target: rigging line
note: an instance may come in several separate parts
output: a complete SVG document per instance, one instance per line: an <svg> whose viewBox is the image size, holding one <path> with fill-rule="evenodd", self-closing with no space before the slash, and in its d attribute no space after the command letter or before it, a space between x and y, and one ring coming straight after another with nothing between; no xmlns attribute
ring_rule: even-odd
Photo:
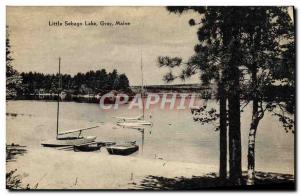
<svg viewBox="0 0 300 195"><path fill-rule="evenodd" d="M61 78L60 69L61 63L61 59L59 56L59 68L58 75L59 79L58 81L57 96L57 126L56 131L57 129L56 135L56 139L58 139L58 135L59 123L59 109L60 93Z"/></svg>
<svg viewBox="0 0 300 195"><path fill-rule="evenodd" d="M142 117L144 121L145 115L145 108L143 96L144 96L144 83L143 79L144 81L143 76L143 62L142 57L143 59L142 51L142 47L141 50L141 83L142 81L141 92L142 103L143 109L143 113Z"/></svg>

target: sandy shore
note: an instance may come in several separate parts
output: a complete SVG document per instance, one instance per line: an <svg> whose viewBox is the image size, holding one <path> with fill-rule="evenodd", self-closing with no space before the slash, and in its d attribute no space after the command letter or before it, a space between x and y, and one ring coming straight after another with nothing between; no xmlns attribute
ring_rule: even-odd
<svg viewBox="0 0 300 195"><path fill-rule="evenodd" d="M17 173L21 175L23 184L28 184L32 187L37 186L38 189L132 189L137 188L135 184L139 184L142 179L149 175L169 177L171 178L183 176L184 177L191 177L194 175L202 175L211 172L216 172L218 168L212 165L202 165L194 163L188 163L160 160L162 159L148 159L126 156L114 156L107 153L105 148L101 148L101 152L95 152L91 153L85 152L80 152L62 151L51 148L44 148L40 149L31 149L23 156L18 156L16 162L11 162L7 164L7 171L15 169L18 169Z"/></svg>

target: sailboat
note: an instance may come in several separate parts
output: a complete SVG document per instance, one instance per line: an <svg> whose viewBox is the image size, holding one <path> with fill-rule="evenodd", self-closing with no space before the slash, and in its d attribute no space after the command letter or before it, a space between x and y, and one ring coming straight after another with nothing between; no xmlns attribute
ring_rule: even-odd
<svg viewBox="0 0 300 195"><path fill-rule="evenodd" d="M61 75L60 70L61 62L61 58L59 58L59 73L58 71L59 78L58 85L57 104L57 116L56 135L56 139L42 141L41 145L45 146L46 147L52 147L71 146L80 146L87 145L92 143L96 140L96 136L82 136L81 133L86 130L87 130L99 127L97 126L89 127L85 128L70 130L63 132L59 132L59 112L60 94L62 86L61 85ZM69 136L69 134L73 134L78 132L78 136Z"/></svg>
<svg viewBox="0 0 300 195"><path fill-rule="evenodd" d="M115 118L121 121L132 121L141 120L143 117L143 115L135 117L112 117Z"/></svg>
<svg viewBox="0 0 300 195"><path fill-rule="evenodd" d="M144 120L145 118L145 107L143 99L142 100L142 102L143 112L141 116L133 117L113 117L119 119L119 121L117 121L117 125L119 126L131 128L138 128L146 125L146 126L148 125L152 126L153 124L154 123ZM143 68L142 51L141 53L141 83L142 81L141 90L141 97L142 99L144 95L144 87L143 72Z"/></svg>
<svg viewBox="0 0 300 195"><path fill-rule="evenodd" d="M152 126L153 124L153 123L148 121L142 120L138 120L136 121L127 121L123 122L119 121L117 123L118 126L127 127L137 127L137 128L145 125Z"/></svg>

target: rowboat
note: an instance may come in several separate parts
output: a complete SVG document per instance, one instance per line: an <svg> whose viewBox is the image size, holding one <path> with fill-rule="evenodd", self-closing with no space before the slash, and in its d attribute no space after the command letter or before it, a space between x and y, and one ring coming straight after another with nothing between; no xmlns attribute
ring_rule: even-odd
<svg viewBox="0 0 300 195"><path fill-rule="evenodd" d="M86 144L86 143L82 145L74 145L74 147L73 147L75 152L82 151L86 152L90 152L100 150L101 146L102 145L96 142L91 142L93 143Z"/></svg>
<svg viewBox="0 0 300 195"><path fill-rule="evenodd" d="M114 155L129 155L135 152L139 149L139 146L134 144L126 144L122 145L115 145L107 147L106 148L109 153L109 154Z"/></svg>

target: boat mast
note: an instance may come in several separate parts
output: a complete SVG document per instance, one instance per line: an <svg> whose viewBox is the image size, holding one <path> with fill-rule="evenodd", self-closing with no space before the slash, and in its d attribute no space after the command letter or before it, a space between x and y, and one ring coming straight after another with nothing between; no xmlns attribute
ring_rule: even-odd
<svg viewBox="0 0 300 195"><path fill-rule="evenodd" d="M144 142L144 127L142 130L142 152L143 154Z"/></svg>
<svg viewBox="0 0 300 195"><path fill-rule="evenodd" d="M59 56L59 70L58 75L59 79L58 81L57 96L57 122L56 135L56 139L58 139L58 135L59 123L59 107L60 95L61 81L60 66L61 62L61 58Z"/></svg>
<svg viewBox="0 0 300 195"><path fill-rule="evenodd" d="M141 83L142 81L141 90L141 94L142 102L143 110L143 114L142 117L144 121L145 110L144 105L143 94L144 96L144 89L143 74L143 67L142 52L142 48L141 50Z"/></svg>

